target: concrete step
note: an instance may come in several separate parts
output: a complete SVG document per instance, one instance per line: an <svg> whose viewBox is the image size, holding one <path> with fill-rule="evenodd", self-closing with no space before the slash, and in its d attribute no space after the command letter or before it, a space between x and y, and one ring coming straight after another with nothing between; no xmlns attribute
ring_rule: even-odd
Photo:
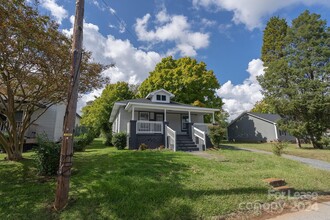
<svg viewBox="0 0 330 220"><path fill-rule="evenodd" d="M267 183L273 187L278 187L287 185L286 184L286 183L284 179L276 178L270 178L262 180Z"/></svg>

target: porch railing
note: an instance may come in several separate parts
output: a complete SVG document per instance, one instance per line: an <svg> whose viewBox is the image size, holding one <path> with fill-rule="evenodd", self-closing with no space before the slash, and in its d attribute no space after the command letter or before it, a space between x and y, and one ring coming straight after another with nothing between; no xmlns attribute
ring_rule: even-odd
<svg viewBox="0 0 330 220"><path fill-rule="evenodd" d="M176 131L175 131L169 127L170 126L165 125L165 144L166 148L172 149L175 153L176 149Z"/></svg>
<svg viewBox="0 0 330 220"><path fill-rule="evenodd" d="M192 133L193 141L196 143L194 144L205 146L205 151L206 149L206 132L201 130L194 125L193 127L192 125Z"/></svg>
<svg viewBox="0 0 330 220"><path fill-rule="evenodd" d="M137 134L141 133L156 134L163 134L163 122L157 121L137 121L136 126L136 132Z"/></svg>
<svg viewBox="0 0 330 220"><path fill-rule="evenodd" d="M209 127L213 125L214 124L208 123L210 124L200 123L194 123L193 126L197 128L202 131L203 131L207 134L209 134Z"/></svg>
<svg viewBox="0 0 330 220"><path fill-rule="evenodd" d="M3 131L7 131L6 128L8 126L8 122L3 122L5 123L0 123L0 131L5 132ZM16 122L16 130L19 131L20 131L21 128L23 124L23 122Z"/></svg>

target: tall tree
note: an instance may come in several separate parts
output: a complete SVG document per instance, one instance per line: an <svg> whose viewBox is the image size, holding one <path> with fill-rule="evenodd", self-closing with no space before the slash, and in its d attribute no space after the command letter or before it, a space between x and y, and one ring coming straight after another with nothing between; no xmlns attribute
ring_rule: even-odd
<svg viewBox="0 0 330 220"><path fill-rule="evenodd" d="M22 157L22 153L24 141L24 135L28 127L53 105L65 101L70 74L70 55L71 45L70 40L58 30L58 25L46 16L42 16L34 9L26 5L25 0L18 0L16 1L2 1L0 5L0 115L1 113L0 122L7 131L7 135L0 132L0 145L4 148L7 153L9 160L20 160ZM100 75L104 66L95 63L89 63L91 53L85 52L82 59L80 92L87 92L100 87L108 80ZM14 114L18 111L23 111L22 123L17 125ZM43 110L36 118L32 120L31 115L39 109Z"/></svg>
<svg viewBox="0 0 330 220"><path fill-rule="evenodd" d="M269 63L278 59L284 56L285 36L286 38L287 30L288 26L286 20L278 17L272 17L268 22L264 31L263 40L263 42L261 54L261 58L264 63L264 66L268 66Z"/></svg>
<svg viewBox="0 0 330 220"><path fill-rule="evenodd" d="M271 105L267 99L266 100L265 98L260 101L256 102L253 108L252 110L251 108L251 112L259 113L272 114L276 114L275 108Z"/></svg>
<svg viewBox="0 0 330 220"><path fill-rule="evenodd" d="M144 97L149 93L162 88L174 94L175 96L175 101L190 104L194 104L199 106L216 107L220 109L223 104L221 98L216 95L216 90L221 87L212 70L207 70L204 62L198 62L194 59L189 57L184 57L176 60L169 56L170 57L163 58L161 62L156 65L155 70L149 73L149 77L140 85L138 94L140 97Z"/></svg>
<svg viewBox="0 0 330 220"><path fill-rule="evenodd" d="M312 143L315 148L322 148L320 141L322 135L330 126L330 79L329 75L330 67L329 57L330 53L330 31L325 20L321 20L320 15L308 13L310 11L305 11L297 18L293 20L292 25L288 30L285 40L285 46L283 50L284 56L277 60L270 62L263 76L258 79L264 91L265 95L270 101L275 108L276 112L280 114L283 118L283 124L289 129L294 127L293 123L300 126L295 128L295 132L307 134Z"/></svg>
<svg viewBox="0 0 330 220"><path fill-rule="evenodd" d="M109 122L110 115L113 107L113 104L117 101L131 99L135 96L132 91L132 86L125 82L118 82L115 84L108 84L102 92L101 96L97 98L91 103L82 109L82 115L81 124L93 128L96 133L102 132L105 136L111 132L111 125Z"/></svg>

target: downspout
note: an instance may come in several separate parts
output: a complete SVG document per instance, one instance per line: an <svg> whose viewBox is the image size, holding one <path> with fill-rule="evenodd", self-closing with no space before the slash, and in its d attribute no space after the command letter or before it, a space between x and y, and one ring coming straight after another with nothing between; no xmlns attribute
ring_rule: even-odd
<svg viewBox="0 0 330 220"><path fill-rule="evenodd" d="M275 135L276 140L278 141L279 140L278 137L277 127L276 123L274 123Z"/></svg>

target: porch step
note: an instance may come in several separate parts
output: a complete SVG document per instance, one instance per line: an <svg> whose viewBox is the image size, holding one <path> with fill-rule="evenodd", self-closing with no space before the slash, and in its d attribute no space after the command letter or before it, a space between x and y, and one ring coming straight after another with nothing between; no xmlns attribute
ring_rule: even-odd
<svg viewBox="0 0 330 220"><path fill-rule="evenodd" d="M177 149L179 151L199 151L199 148L197 147L184 147L178 146Z"/></svg>
<svg viewBox="0 0 330 220"><path fill-rule="evenodd" d="M199 151L199 149L196 145L192 140L189 135L177 135L177 150L180 151Z"/></svg>

